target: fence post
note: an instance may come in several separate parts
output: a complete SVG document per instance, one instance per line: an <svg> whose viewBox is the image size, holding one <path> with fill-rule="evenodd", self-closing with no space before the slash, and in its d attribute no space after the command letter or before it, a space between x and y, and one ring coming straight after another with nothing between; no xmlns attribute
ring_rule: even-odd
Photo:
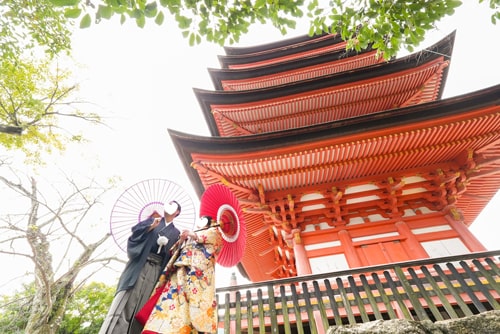
<svg viewBox="0 0 500 334"><path fill-rule="evenodd" d="M231 275L230 282L230 286L232 287L237 285L237 279L235 274L234 271ZM236 329L236 325L234 320L230 322L230 334L237 334ZM230 299L231 303L235 303L236 301L236 291L231 291L230 294Z"/></svg>

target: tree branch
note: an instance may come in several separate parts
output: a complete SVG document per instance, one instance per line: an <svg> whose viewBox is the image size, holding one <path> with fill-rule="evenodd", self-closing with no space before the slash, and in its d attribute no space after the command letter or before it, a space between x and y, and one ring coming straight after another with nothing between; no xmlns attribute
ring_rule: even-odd
<svg viewBox="0 0 500 334"><path fill-rule="evenodd" d="M23 131L23 128L18 126L14 126L4 125L0 124L0 133L2 133L14 135L21 135Z"/></svg>

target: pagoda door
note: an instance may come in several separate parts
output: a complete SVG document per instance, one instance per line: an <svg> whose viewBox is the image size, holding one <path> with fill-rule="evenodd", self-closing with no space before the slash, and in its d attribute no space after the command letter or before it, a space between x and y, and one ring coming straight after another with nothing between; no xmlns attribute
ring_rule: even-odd
<svg viewBox="0 0 500 334"><path fill-rule="evenodd" d="M395 240L391 241L381 242L360 245L357 250L359 256L362 261L364 266L392 263L396 262L407 261L412 259L410 255L407 252L400 240Z"/></svg>

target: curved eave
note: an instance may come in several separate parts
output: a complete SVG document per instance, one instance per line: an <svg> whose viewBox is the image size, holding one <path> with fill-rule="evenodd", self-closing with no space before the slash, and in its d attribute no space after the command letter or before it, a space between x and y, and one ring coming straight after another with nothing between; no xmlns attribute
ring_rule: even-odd
<svg viewBox="0 0 500 334"><path fill-rule="evenodd" d="M317 36L313 38L301 37L298 38L295 44L293 39L285 40L278 42L266 44L260 46L250 47L246 48L246 53L241 52L235 55L234 51L238 48L225 48L226 55L219 55L218 57L221 68L228 68L231 66L262 62L265 61L276 58L287 57L299 53L309 52L309 51L334 45L344 42L339 35L333 36L335 35L324 34L326 35Z"/></svg>
<svg viewBox="0 0 500 334"><path fill-rule="evenodd" d="M279 41L267 43L260 44L252 46L244 46L246 47L238 46L237 47L231 46L224 46L224 50L227 55L242 55L263 52L276 49L292 47L292 46L312 43L325 38L326 35L329 38L339 38L338 36L334 36L329 34L322 34L313 36L305 35L301 35L296 37L288 38Z"/></svg>
<svg viewBox="0 0 500 334"><path fill-rule="evenodd" d="M228 155L236 155L242 157L255 154L265 154L272 150L293 147L306 146L319 141L336 139L341 141L356 140L361 137L368 138L370 134L379 131L386 133L391 129L397 129L403 126L418 128L419 123L458 116L492 106L497 107L500 103L500 84L486 89L447 99L403 108L385 111L369 115L302 128L272 133L235 137L206 137L187 134L169 129L170 136L189 176L193 185L200 197L203 192L204 186L196 170L191 168L192 154L198 154L218 156L222 159Z"/></svg>
<svg viewBox="0 0 500 334"><path fill-rule="evenodd" d="M314 66L353 57L364 54L368 52L372 52L372 48L368 48L360 52L341 50L302 58L289 60L284 62L246 69L221 69L209 68L208 71L215 89L216 90L223 90L222 82L226 80L241 80L261 77L271 75L276 75L284 72L296 70L307 67Z"/></svg>

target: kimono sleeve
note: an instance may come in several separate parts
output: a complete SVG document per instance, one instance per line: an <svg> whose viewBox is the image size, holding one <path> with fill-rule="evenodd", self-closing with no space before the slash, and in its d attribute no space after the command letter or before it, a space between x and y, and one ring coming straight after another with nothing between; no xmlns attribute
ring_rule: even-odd
<svg viewBox="0 0 500 334"><path fill-rule="evenodd" d="M132 227L132 233L128 240L127 245L127 254L130 260L139 257L144 252L147 245L148 235L148 229L154 220L151 219L147 219L149 220L143 221Z"/></svg>

